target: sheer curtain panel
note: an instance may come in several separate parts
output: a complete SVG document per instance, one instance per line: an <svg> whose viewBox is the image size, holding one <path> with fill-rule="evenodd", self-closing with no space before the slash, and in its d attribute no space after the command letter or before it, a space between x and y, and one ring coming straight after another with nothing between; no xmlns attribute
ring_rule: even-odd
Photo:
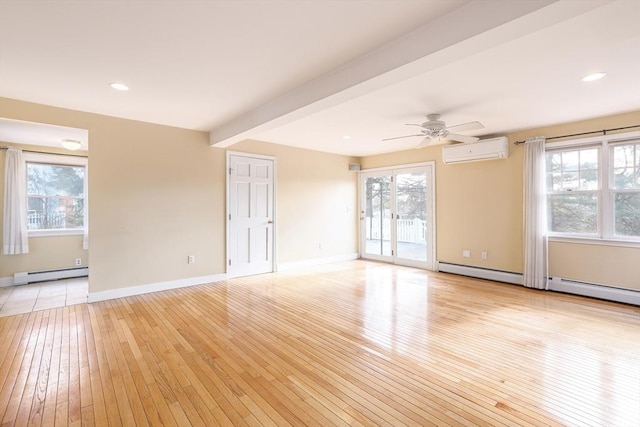
<svg viewBox="0 0 640 427"><path fill-rule="evenodd" d="M25 163L22 154L22 150L14 148L8 148L5 156L4 196L3 229L3 244L2 253L6 255L21 254L25 254L29 252L28 242L27 219L26 196L26 174Z"/></svg>
<svg viewBox="0 0 640 427"><path fill-rule="evenodd" d="M546 275L547 261L547 225L545 172L546 174L545 155L545 138L541 137L526 139L525 145L524 168L524 262L524 271L523 284L527 287L539 289L547 289Z"/></svg>

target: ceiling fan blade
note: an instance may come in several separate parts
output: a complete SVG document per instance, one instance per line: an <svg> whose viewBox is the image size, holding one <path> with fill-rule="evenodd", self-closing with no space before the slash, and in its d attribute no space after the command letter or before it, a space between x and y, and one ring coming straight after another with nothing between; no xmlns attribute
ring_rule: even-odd
<svg viewBox="0 0 640 427"><path fill-rule="evenodd" d="M448 140L457 141L465 143L471 143L476 142L480 139L476 137L457 134L451 134L451 133L446 136L447 141Z"/></svg>
<svg viewBox="0 0 640 427"><path fill-rule="evenodd" d="M431 138L427 137L426 137L414 148L418 149L426 147L431 142Z"/></svg>
<svg viewBox="0 0 640 427"><path fill-rule="evenodd" d="M475 130L484 128L483 124L477 121L473 121L475 122L470 122L468 123L451 126L446 128L448 131L453 132L461 132Z"/></svg>
<svg viewBox="0 0 640 427"><path fill-rule="evenodd" d="M397 137L387 138L381 140L383 141L387 141L399 139L412 137L423 136L423 134L416 134L414 135L409 135Z"/></svg>
<svg viewBox="0 0 640 427"><path fill-rule="evenodd" d="M422 125L420 124L415 124L409 123L404 125L409 126L415 126L422 127Z"/></svg>

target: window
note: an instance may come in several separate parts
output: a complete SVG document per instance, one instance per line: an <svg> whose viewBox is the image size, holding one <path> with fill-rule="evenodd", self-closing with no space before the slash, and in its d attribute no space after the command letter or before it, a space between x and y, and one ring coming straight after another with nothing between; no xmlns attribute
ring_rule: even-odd
<svg viewBox="0 0 640 427"><path fill-rule="evenodd" d="M599 201L598 156L599 148L589 148L550 152L546 154L548 221L549 231L561 233L575 233L593 235L598 234L598 207Z"/></svg>
<svg viewBox="0 0 640 427"><path fill-rule="evenodd" d="M614 234L618 236L640 236L640 142L615 145L611 147L611 198L613 204Z"/></svg>
<svg viewBox="0 0 640 427"><path fill-rule="evenodd" d="M27 225L30 235L42 231L46 234L51 234L56 232L82 232L85 226L86 174L86 159L68 156L31 154L25 155L27 180Z"/></svg>
<svg viewBox="0 0 640 427"><path fill-rule="evenodd" d="M640 240L640 138L621 140L619 135L561 144L548 144L546 152L546 180L548 227L550 235L573 237L621 240Z"/></svg>

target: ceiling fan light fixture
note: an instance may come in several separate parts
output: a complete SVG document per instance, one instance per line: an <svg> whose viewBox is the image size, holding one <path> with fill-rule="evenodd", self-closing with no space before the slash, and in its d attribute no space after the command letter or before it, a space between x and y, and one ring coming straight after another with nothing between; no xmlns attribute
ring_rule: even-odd
<svg viewBox="0 0 640 427"><path fill-rule="evenodd" d="M61 145L66 149L74 151L79 149L82 145L80 141L71 139L64 139L61 141Z"/></svg>
<svg viewBox="0 0 640 427"><path fill-rule="evenodd" d="M597 73L592 73L585 76L580 80L584 82L589 82L593 81L598 80L606 76L608 74L605 72L595 72Z"/></svg>

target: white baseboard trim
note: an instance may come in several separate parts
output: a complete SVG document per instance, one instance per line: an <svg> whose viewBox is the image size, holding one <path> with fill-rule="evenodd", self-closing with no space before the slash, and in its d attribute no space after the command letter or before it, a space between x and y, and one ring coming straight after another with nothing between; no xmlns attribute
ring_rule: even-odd
<svg viewBox="0 0 640 427"><path fill-rule="evenodd" d="M98 292L88 293L88 303L118 298L144 294L154 292L180 288L226 280L227 274L217 274L213 275L203 276L176 280L129 287Z"/></svg>
<svg viewBox="0 0 640 427"><path fill-rule="evenodd" d="M278 272L309 267L319 265L340 262L354 260L359 258L359 253L353 253L351 254L340 255L334 256L321 258L317 258L301 261L277 264L277 270Z"/></svg>
<svg viewBox="0 0 640 427"><path fill-rule="evenodd" d="M9 276L11 277L0 277L0 287L4 287L13 286L14 284L13 280L14 280L13 276Z"/></svg>
<svg viewBox="0 0 640 427"><path fill-rule="evenodd" d="M574 281L553 277L548 282L549 290L554 291L607 300L617 302L640 306L640 291L637 291L581 282Z"/></svg>
<svg viewBox="0 0 640 427"><path fill-rule="evenodd" d="M522 274L482 268L442 262L437 262L437 271L484 279L514 284L519 285L523 285L523 278Z"/></svg>

